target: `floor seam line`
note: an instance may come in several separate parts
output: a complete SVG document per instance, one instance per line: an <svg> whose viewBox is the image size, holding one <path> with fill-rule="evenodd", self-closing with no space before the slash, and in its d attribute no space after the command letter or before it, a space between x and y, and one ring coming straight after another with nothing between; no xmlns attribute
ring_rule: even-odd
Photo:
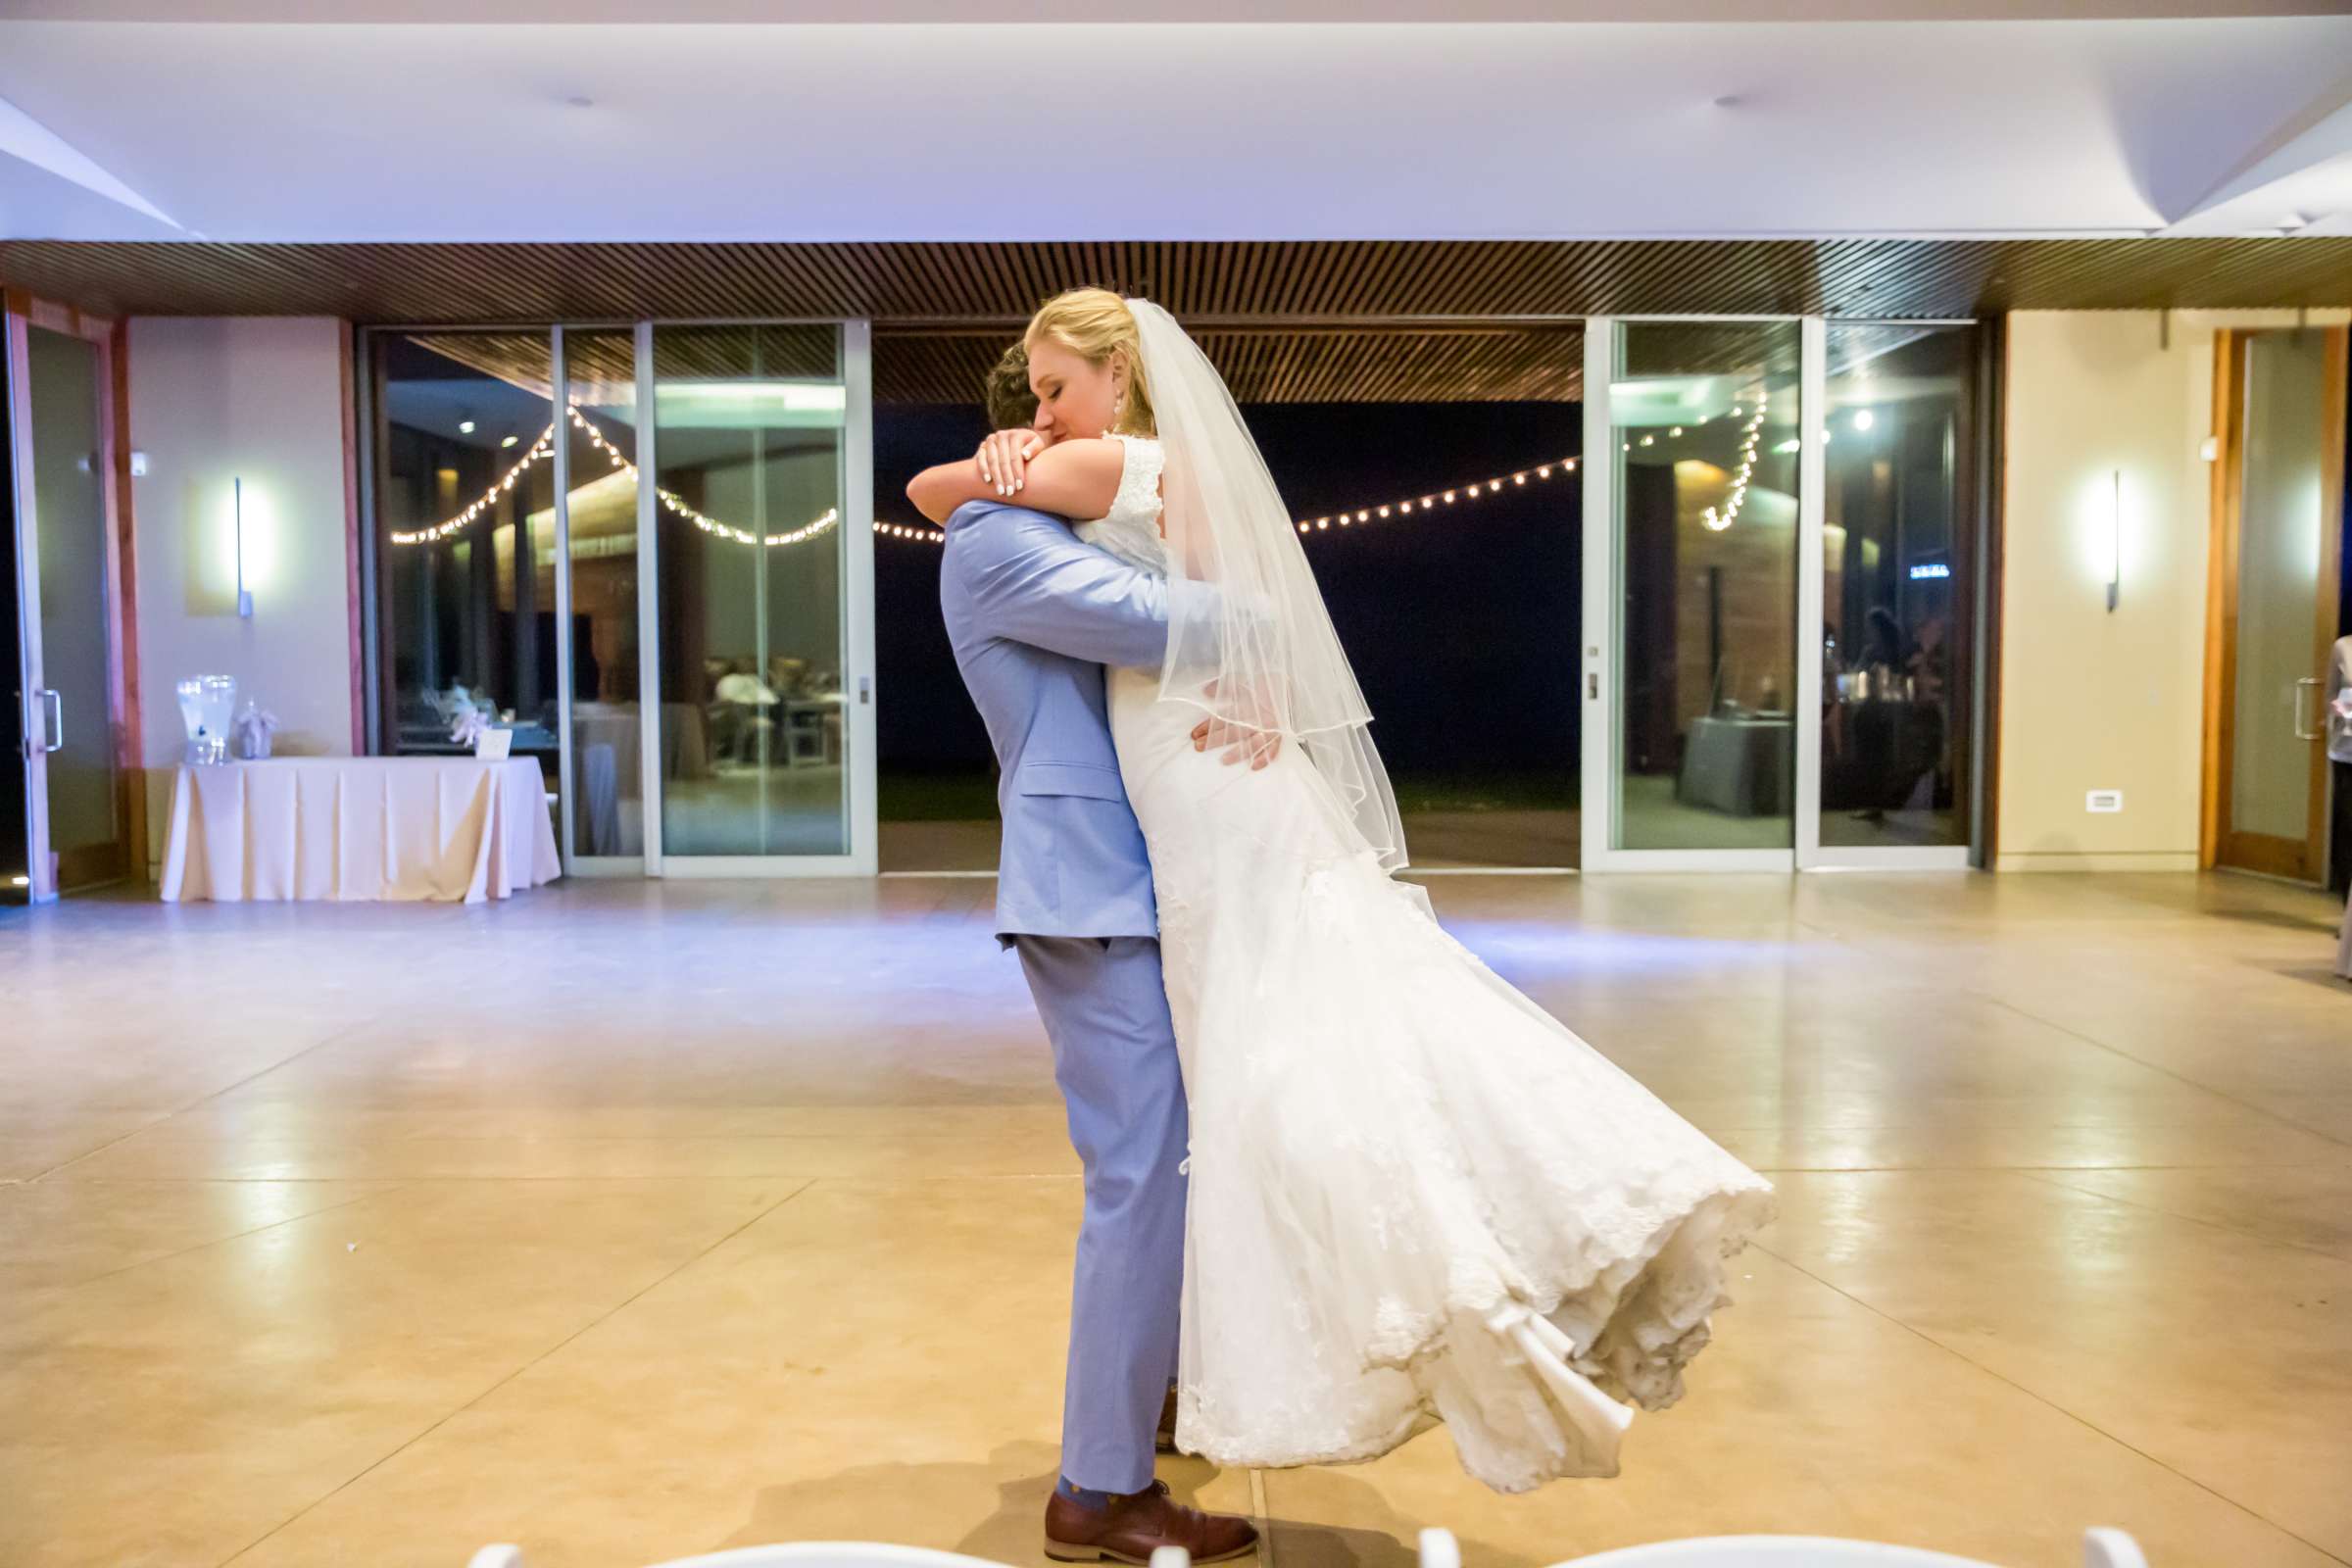
<svg viewBox="0 0 2352 1568"><path fill-rule="evenodd" d="M218 1568L226 1568L286 1529L372 1474L572 1343L741 1235L816 1185L815 1179L807 1179L776 1201L596 1316L423 1428L220 1561Z"/></svg>
<svg viewBox="0 0 2352 1568"><path fill-rule="evenodd" d="M406 1189L403 1185L391 1185L384 1191L363 1195L306 1212L126 1264L57 1287L61 1289L77 1289L147 1267L183 1257L233 1242L385 1198L389 1198Z"/></svg>
<svg viewBox="0 0 2352 1568"><path fill-rule="evenodd" d="M2180 1479L2268 1528L2275 1529L2337 1563L2346 1560L2198 1478L2183 1471L2044 1395L1984 1364L1974 1357L1756 1241L1749 1245L1828 1290L1946 1355L2031 1398L2037 1403Z"/></svg>
<svg viewBox="0 0 2352 1568"><path fill-rule="evenodd" d="M359 1023L333 1032L278 1060L218 1090L198 1097L144 1125L50 1168L30 1179L35 1182L46 1179L142 1135L179 1116L254 1083L317 1051L363 1031L368 1024Z"/></svg>
<svg viewBox="0 0 2352 1568"><path fill-rule="evenodd" d="M2300 1251L2339 1263L2352 1264L2352 1258L2302 1244L2257 1233L2232 1224L2180 1211L2175 1209L2074 1185L2057 1178L2066 1172L2022 1170L2018 1173L2061 1191L2095 1199L2138 1211L2203 1227L2263 1244ZM2295 1170L2307 1167L2263 1167Z"/></svg>
<svg viewBox="0 0 2352 1568"><path fill-rule="evenodd" d="M2172 1080L2204 1093L2233 1106L2341 1147L2352 1148L2351 1142L2315 1129L2179 1071L2147 1060L2130 1052L2042 1015L1994 993L1969 987L1969 992L1999 1007Z"/></svg>

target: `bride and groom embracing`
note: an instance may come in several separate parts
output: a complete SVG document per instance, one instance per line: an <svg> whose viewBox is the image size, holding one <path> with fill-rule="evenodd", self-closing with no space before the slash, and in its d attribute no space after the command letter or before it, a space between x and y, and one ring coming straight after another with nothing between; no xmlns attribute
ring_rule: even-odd
<svg viewBox="0 0 2352 1568"><path fill-rule="evenodd" d="M1022 342L1035 416L908 486L914 504L944 525L941 607L960 669L1002 762L998 934L1018 955L1048 1034L1084 1177L1059 1478L1045 1514L1048 1556L1143 1562L1162 1544L1213 1562L1253 1548L1250 1524L1178 1506L1152 1479L1154 1449L1182 1449L1225 1466L1276 1467L1371 1459L1443 1420L1469 1474L1501 1492L1614 1472L1629 1407L1670 1404L1725 1293L1726 1262L1770 1216L1771 1188L1448 937L1402 868L1403 836L1364 706L1286 509L1222 379L1173 318L1152 303L1079 289L1043 306Z"/></svg>

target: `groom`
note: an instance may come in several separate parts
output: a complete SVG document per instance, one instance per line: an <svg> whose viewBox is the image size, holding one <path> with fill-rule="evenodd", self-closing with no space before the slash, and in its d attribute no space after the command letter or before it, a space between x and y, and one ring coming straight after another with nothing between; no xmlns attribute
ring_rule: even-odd
<svg viewBox="0 0 2352 1568"><path fill-rule="evenodd" d="M1152 1478L1155 1438L1176 1367L1186 1200L1187 1106L1161 974L1150 866L1141 830L1124 794L1105 711L1104 664L1155 668L1167 647L1167 583L1075 538L1063 522L1019 507L975 501L950 517L940 575L943 615L963 679L987 726L1002 768L999 800L1003 830L997 909L999 941L1016 950L1051 1043L1072 1142L1084 1165L1085 1208L1077 1250L1059 1477L1045 1515L1045 1554L1057 1560L1146 1562L1158 1545L1183 1546L1197 1564L1242 1555L1255 1546L1256 1531L1243 1518L1206 1515L1175 1503ZM1026 368L1007 358L989 384L993 427L1025 427Z"/></svg>

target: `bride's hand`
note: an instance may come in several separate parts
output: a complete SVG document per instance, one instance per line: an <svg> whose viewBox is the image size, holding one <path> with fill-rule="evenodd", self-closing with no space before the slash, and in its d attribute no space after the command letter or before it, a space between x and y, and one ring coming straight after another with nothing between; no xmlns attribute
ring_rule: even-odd
<svg viewBox="0 0 2352 1568"><path fill-rule="evenodd" d="M1026 464L1050 444L1034 430L1015 429L994 432L980 443L975 459L981 482L1001 496L1010 497L1024 487Z"/></svg>

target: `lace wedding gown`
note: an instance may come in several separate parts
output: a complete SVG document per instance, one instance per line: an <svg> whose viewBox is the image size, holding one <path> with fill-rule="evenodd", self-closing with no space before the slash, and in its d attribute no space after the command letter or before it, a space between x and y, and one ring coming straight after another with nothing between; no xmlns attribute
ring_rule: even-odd
<svg viewBox="0 0 2352 1568"><path fill-rule="evenodd" d="M1157 672L1112 669L1108 710L1122 774L1152 857L1165 978L1191 1109L1191 1175L1179 1370L1178 1445L1219 1464L1273 1467L1371 1459L1441 1418L1469 1473L1497 1491L1524 1492L1557 1477L1615 1475L1628 1399L1651 1409L1673 1403L1725 1292L1726 1262L1771 1215L1770 1187L1497 976L1437 924L1419 888L1390 879L1369 848L1352 855L1300 774L1311 763L1293 746L1258 772L1192 749L1193 708L1161 699ZM1126 436L1125 472L1111 513L1077 533L1137 565L1163 573L1157 442Z"/></svg>

